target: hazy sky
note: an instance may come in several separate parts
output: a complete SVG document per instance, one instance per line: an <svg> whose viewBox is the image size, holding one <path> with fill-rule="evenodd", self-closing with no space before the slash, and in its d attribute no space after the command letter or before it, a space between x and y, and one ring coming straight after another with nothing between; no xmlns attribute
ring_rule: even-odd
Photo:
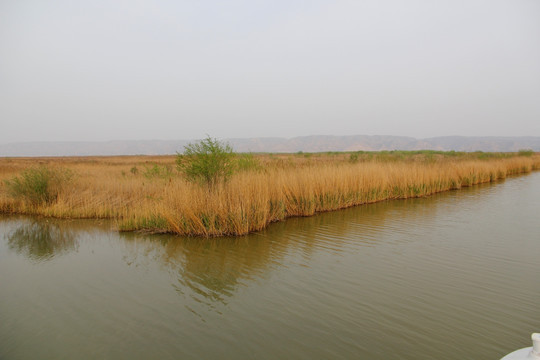
<svg viewBox="0 0 540 360"><path fill-rule="evenodd" d="M139 139L187 139L204 137L206 133L219 138L274 136L287 137L321 134L405 135L419 138L445 135L540 136L540 0L357 0L353 1L277 0L180 1L176 0L0 0L0 142L33 141Z"/></svg>

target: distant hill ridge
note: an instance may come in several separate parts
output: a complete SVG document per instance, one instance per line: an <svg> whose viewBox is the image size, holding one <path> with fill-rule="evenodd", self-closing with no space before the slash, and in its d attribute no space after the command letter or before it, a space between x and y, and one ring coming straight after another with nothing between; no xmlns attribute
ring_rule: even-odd
<svg viewBox="0 0 540 360"><path fill-rule="evenodd" d="M477 137L451 136L420 139L401 136L374 136L362 135L340 136L317 135L289 138L239 138L223 139L231 144L237 152L296 152L355 151L361 150L368 151L393 150L424 150L506 152L512 152L524 149L531 149L535 151L540 151L540 137ZM101 142L24 142L4 144L0 144L0 156L4 157L31 156L74 156L127 155L157 155L174 154L182 151L185 145L195 140L137 140L127 141L118 140Z"/></svg>

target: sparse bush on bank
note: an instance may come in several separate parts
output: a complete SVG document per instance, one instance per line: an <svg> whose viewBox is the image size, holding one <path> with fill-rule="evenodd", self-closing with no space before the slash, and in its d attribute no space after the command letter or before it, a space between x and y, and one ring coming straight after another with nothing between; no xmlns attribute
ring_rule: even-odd
<svg viewBox="0 0 540 360"><path fill-rule="evenodd" d="M61 168L51 168L43 165L36 167L30 168L22 172L22 174L9 180L4 181L10 195L17 199L21 199L33 205L50 204L55 201L65 185L72 179L73 174L70 170Z"/></svg>
<svg viewBox="0 0 540 360"><path fill-rule="evenodd" d="M183 173L189 181L195 182L206 185L213 188L221 182L225 182L232 176L234 169L234 161L235 153L230 145L219 141L208 136L208 137L198 142L191 143L184 147L184 152L177 154L176 161L179 171Z"/></svg>

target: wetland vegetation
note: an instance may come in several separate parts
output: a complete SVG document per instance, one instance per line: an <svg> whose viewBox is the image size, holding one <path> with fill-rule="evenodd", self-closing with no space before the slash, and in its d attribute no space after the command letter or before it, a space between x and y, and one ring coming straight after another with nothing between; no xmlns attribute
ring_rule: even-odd
<svg viewBox="0 0 540 360"><path fill-rule="evenodd" d="M174 156L123 156L101 157L23 158L0 158L0 213L40 215L61 218L106 218L116 220L118 230L172 233L191 236L205 236L242 235L263 229L271 223L295 216L310 216L318 213L386 200L422 197L436 193L503 179L510 175L525 173L540 169L540 155L526 150L515 153L505 153L421 151L341 152L283 154L238 154L216 140L209 138L186 148L185 153Z"/></svg>

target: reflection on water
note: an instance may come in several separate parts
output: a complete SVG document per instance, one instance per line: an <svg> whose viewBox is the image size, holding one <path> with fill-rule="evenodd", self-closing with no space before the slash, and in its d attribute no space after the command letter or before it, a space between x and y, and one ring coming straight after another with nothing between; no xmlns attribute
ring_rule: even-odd
<svg viewBox="0 0 540 360"><path fill-rule="evenodd" d="M0 221L0 358L130 358L193 359L204 358L387 359L392 356L404 359L493 359L520 347L528 346L528 333L540 329L538 304L540 285L536 278L540 271L537 215L540 211L540 173L530 176L419 199L384 202L277 223L261 232L242 237L207 239L111 232L112 224L89 221L61 221L7 217Z"/></svg>
<svg viewBox="0 0 540 360"><path fill-rule="evenodd" d="M192 290L189 294L192 298L211 307L214 302L226 304L229 297L233 296L237 288L258 277L263 277L276 256L274 243L251 237L204 239L179 238L172 236L152 236L136 234L120 234L126 243L130 255L125 259L134 266L146 263L149 257L154 261L158 261L169 273L174 275L177 281L173 286L180 295L185 296L187 288Z"/></svg>
<svg viewBox="0 0 540 360"><path fill-rule="evenodd" d="M65 222L50 220L33 220L29 221L24 221L14 230L4 235L7 239L8 247L19 254L24 256L31 260L38 261L44 261L52 259L55 256L77 249L77 241L76 234Z"/></svg>

